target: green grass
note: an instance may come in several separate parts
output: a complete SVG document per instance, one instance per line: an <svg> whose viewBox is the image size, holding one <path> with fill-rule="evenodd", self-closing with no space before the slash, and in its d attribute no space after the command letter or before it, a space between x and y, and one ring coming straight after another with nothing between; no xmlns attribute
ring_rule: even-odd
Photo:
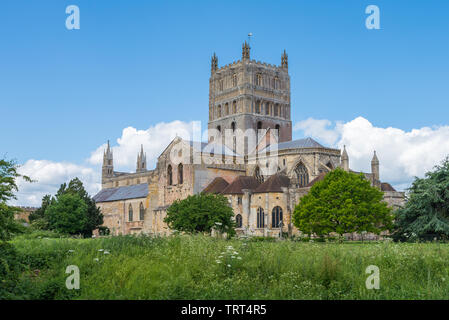
<svg viewBox="0 0 449 320"><path fill-rule="evenodd" d="M427 243L309 243L290 241L252 241L216 239L204 236L176 236L161 238L123 236L97 239L43 238L16 238L13 242L27 268L15 292L17 298L28 299L449 299L449 244ZM80 270L80 290L68 290L65 286L66 277L65 270L68 265L77 265ZM368 265L377 265L380 270L380 290L366 290L365 282L368 276L364 271ZM111 254L106 254L98 249L108 250Z"/></svg>

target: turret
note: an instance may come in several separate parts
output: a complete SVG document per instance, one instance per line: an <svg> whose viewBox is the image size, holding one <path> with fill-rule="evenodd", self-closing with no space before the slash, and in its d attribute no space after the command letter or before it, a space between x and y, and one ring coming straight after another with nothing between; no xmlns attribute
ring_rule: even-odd
<svg viewBox="0 0 449 320"><path fill-rule="evenodd" d="M284 51L281 57L281 64L282 68L288 69L288 54L287 56L286 51L284 48Z"/></svg>
<svg viewBox="0 0 449 320"><path fill-rule="evenodd" d="M104 152L102 170L102 183L104 183L106 178L109 178L113 176L113 155L112 151L110 147L109 141L108 139L107 148Z"/></svg>
<svg viewBox="0 0 449 320"><path fill-rule="evenodd" d="M348 154L346 150L346 146L344 146L344 149L341 156L341 166L343 170L349 172L349 159Z"/></svg>
<svg viewBox="0 0 449 320"><path fill-rule="evenodd" d="M137 161L136 172L144 172L147 170L146 163L146 153L144 153L143 149L143 145L141 145L141 150L137 157Z"/></svg>
<svg viewBox="0 0 449 320"><path fill-rule="evenodd" d="M376 185L380 183L379 165L379 161L376 154L376 151L374 151L374 154L371 163L371 169L373 177L373 185Z"/></svg>
<svg viewBox="0 0 449 320"><path fill-rule="evenodd" d="M218 58L215 53L214 53L211 60L211 74L215 73L217 71L218 67Z"/></svg>
<svg viewBox="0 0 449 320"><path fill-rule="evenodd" d="M247 42L245 41L243 45L242 46L242 60L249 60L250 58L250 48Z"/></svg>

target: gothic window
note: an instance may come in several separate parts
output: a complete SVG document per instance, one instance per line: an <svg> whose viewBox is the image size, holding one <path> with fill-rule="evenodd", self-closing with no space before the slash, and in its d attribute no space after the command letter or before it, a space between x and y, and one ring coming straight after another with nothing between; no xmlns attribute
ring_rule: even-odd
<svg viewBox="0 0 449 320"><path fill-rule="evenodd" d="M219 90L222 91L224 90L224 81L223 80L219 80Z"/></svg>
<svg viewBox="0 0 449 320"><path fill-rule="evenodd" d="M326 166L331 169L333 169L333 166L331 162L329 161Z"/></svg>
<svg viewBox="0 0 449 320"><path fill-rule="evenodd" d="M279 116L279 106L277 103L274 107L274 116Z"/></svg>
<svg viewBox="0 0 449 320"><path fill-rule="evenodd" d="M261 112L261 105L260 101L256 101L256 108L255 112L258 114L262 113Z"/></svg>
<svg viewBox="0 0 449 320"><path fill-rule="evenodd" d="M172 172L172 167L170 164L167 169L167 183L168 185L172 185L173 184L173 180L172 177L173 179Z"/></svg>
<svg viewBox="0 0 449 320"><path fill-rule="evenodd" d="M144 219L144 214L145 210L142 201L140 204L139 217L140 221L143 221Z"/></svg>
<svg viewBox="0 0 449 320"><path fill-rule="evenodd" d="M294 170L296 175L296 186L299 187L305 187L309 182L309 177L308 172L306 168L303 163L299 163Z"/></svg>
<svg viewBox="0 0 449 320"><path fill-rule="evenodd" d="M237 228L241 228L242 226L242 216L239 214L237 214L235 219L236 221L236 226Z"/></svg>
<svg viewBox="0 0 449 320"><path fill-rule="evenodd" d="M232 131L234 134L236 126L235 122L233 122L232 121L231 126Z"/></svg>
<svg viewBox="0 0 449 320"><path fill-rule="evenodd" d="M237 76L238 75L234 74L232 76L232 84L234 87L237 86Z"/></svg>
<svg viewBox="0 0 449 320"><path fill-rule="evenodd" d="M279 228L279 225L280 223L283 219L283 215L282 208L278 206L277 206L273 208L272 213L272 228Z"/></svg>
<svg viewBox="0 0 449 320"><path fill-rule="evenodd" d="M270 107L269 102L266 102L265 107L265 114L268 115L269 115L270 111L269 113L270 109L269 111Z"/></svg>
<svg viewBox="0 0 449 320"><path fill-rule="evenodd" d="M261 183L265 182L264 181L264 178L259 167L257 166L254 173L254 177L257 178L255 179Z"/></svg>
<svg viewBox="0 0 449 320"><path fill-rule="evenodd" d="M240 195L237 199L237 203L238 205L242 205L242 198Z"/></svg>
<svg viewBox="0 0 449 320"><path fill-rule="evenodd" d="M277 132L277 133L279 137L280 126L278 123L275 127L275 129Z"/></svg>
<svg viewBox="0 0 449 320"><path fill-rule="evenodd" d="M262 86L262 74L257 74L256 77L256 85L258 86Z"/></svg>
<svg viewBox="0 0 449 320"><path fill-rule="evenodd" d="M178 166L178 184L183 184L183 166L181 162Z"/></svg>
<svg viewBox="0 0 449 320"><path fill-rule="evenodd" d="M236 101L233 101L232 110L234 114L237 113L237 105Z"/></svg>
<svg viewBox="0 0 449 320"><path fill-rule="evenodd" d="M129 212L128 210L129 215L128 219L130 222L133 221L133 211L131 203L129 206Z"/></svg>
<svg viewBox="0 0 449 320"><path fill-rule="evenodd" d="M217 131L221 133L221 126L217 126Z"/></svg>
<svg viewBox="0 0 449 320"><path fill-rule="evenodd" d="M260 120L257 124L257 130L261 130L262 128L262 123Z"/></svg>
<svg viewBox="0 0 449 320"><path fill-rule="evenodd" d="M274 89L279 89L279 79L280 78L276 77L274 79Z"/></svg>
<svg viewBox="0 0 449 320"><path fill-rule="evenodd" d="M224 114L223 115L225 116L229 114L229 106L227 102L225 105Z"/></svg>
<svg viewBox="0 0 449 320"><path fill-rule="evenodd" d="M219 105L217 109L217 116L220 117L221 117L221 105Z"/></svg>
<svg viewBox="0 0 449 320"><path fill-rule="evenodd" d="M264 218L264 211L260 206L257 210L257 228L263 228L265 227Z"/></svg>

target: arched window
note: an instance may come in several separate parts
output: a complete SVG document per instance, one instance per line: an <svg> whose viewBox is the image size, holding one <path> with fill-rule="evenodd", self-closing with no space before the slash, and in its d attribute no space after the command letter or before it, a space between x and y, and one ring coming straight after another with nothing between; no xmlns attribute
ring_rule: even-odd
<svg viewBox="0 0 449 320"><path fill-rule="evenodd" d="M181 162L178 166L178 184L183 184L183 166Z"/></svg>
<svg viewBox="0 0 449 320"><path fill-rule="evenodd" d="M279 106L277 103L274 107L274 116L279 116Z"/></svg>
<svg viewBox="0 0 449 320"><path fill-rule="evenodd" d="M221 117L221 105L219 105L217 109L217 117Z"/></svg>
<svg viewBox="0 0 449 320"><path fill-rule="evenodd" d="M227 102L225 105L224 114L223 115L225 116L229 114L229 106Z"/></svg>
<svg viewBox="0 0 449 320"><path fill-rule="evenodd" d="M225 81L221 80L219 82L219 90L222 91L224 90L224 82Z"/></svg>
<svg viewBox="0 0 449 320"><path fill-rule="evenodd" d="M260 101L256 101L256 108L255 112L258 114L262 113L261 112L261 103Z"/></svg>
<svg viewBox="0 0 449 320"><path fill-rule="evenodd" d="M221 133L221 126L217 126L217 131Z"/></svg>
<svg viewBox="0 0 449 320"><path fill-rule="evenodd" d="M234 114L237 113L237 105L236 101L233 101L232 108L232 110Z"/></svg>
<svg viewBox="0 0 449 320"><path fill-rule="evenodd" d="M236 227L239 228L243 227L242 226L242 216L239 214L237 214L235 219L236 223Z"/></svg>
<svg viewBox="0 0 449 320"><path fill-rule="evenodd" d="M129 206L129 213L128 211L129 215L128 220L131 221L133 221L133 211L131 203Z"/></svg>
<svg viewBox="0 0 449 320"><path fill-rule="evenodd" d="M268 115L270 114L270 106L269 102L266 102L265 105L265 114Z"/></svg>
<svg viewBox="0 0 449 320"><path fill-rule="evenodd" d="M274 89L279 89L279 79L280 78L276 77L274 79Z"/></svg>
<svg viewBox="0 0 449 320"><path fill-rule="evenodd" d="M305 187L309 182L309 177L308 172L306 168L303 163L299 163L294 170L296 175L296 183L297 187Z"/></svg>
<svg viewBox="0 0 449 320"><path fill-rule="evenodd" d="M278 206L277 206L273 208L272 213L272 228L279 228L280 221L284 220L283 219L283 215L282 208Z"/></svg>
<svg viewBox="0 0 449 320"><path fill-rule="evenodd" d="M278 132L278 136L279 134L280 126L278 123L275 127L275 130L279 131Z"/></svg>
<svg viewBox="0 0 449 320"><path fill-rule="evenodd" d="M262 128L262 123L260 120L257 124L257 130L261 130Z"/></svg>
<svg viewBox="0 0 449 320"><path fill-rule="evenodd" d="M256 85L258 86L262 86L262 76L261 74L257 74L256 77Z"/></svg>
<svg viewBox="0 0 449 320"><path fill-rule="evenodd" d="M237 86L237 76L238 75L234 74L232 76L232 83L234 87Z"/></svg>
<svg viewBox="0 0 449 320"><path fill-rule="evenodd" d="M231 126L232 131L234 134L236 126L235 122L233 122L232 121Z"/></svg>
<svg viewBox="0 0 449 320"><path fill-rule="evenodd" d="M264 178L259 167L257 166L254 173L254 177L261 183L265 182L264 181Z"/></svg>
<svg viewBox="0 0 449 320"><path fill-rule="evenodd" d="M142 222L144 219L144 214L145 210L142 202L140 203L139 214L139 218Z"/></svg>
<svg viewBox="0 0 449 320"><path fill-rule="evenodd" d="M172 167L170 164L167 169L167 183L168 185L172 185L173 183Z"/></svg>
<svg viewBox="0 0 449 320"><path fill-rule="evenodd" d="M264 211L260 206L257 210L257 228L264 228L265 226L264 215Z"/></svg>

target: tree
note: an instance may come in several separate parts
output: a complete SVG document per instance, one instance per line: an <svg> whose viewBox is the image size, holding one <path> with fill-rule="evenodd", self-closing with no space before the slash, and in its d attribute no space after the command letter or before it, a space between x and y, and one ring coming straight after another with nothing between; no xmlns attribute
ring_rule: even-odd
<svg viewBox="0 0 449 320"><path fill-rule="evenodd" d="M80 234L85 228L87 221L87 217L88 207L84 200L77 194L69 193L64 193L58 196L57 200L50 204L45 211L45 217L49 224L50 229L63 233L74 234Z"/></svg>
<svg viewBox="0 0 449 320"><path fill-rule="evenodd" d="M383 193L376 188L371 186L369 181L361 174L357 174L345 171L339 168L328 173L323 180L318 182L313 185L309 193L302 198L296 207L293 214L293 221L295 226L303 232L310 235L315 234L319 236L327 235L332 232L342 235L345 233L360 232L366 231L378 234L384 230L389 230L392 226L392 220L393 216L391 210L383 200Z"/></svg>
<svg viewBox="0 0 449 320"><path fill-rule="evenodd" d="M47 207L51 204L52 199L51 195L44 195L44 197L42 199L42 203L40 208L39 208L35 211L31 213L30 214L28 218L30 222L31 223L32 223L38 220L44 219L45 209L46 211Z"/></svg>
<svg viewBox="0 0 449 320"><path fill-rule="evenodd" d="M68 185L62 184L56 195L57 198L64 194L78 194L82 200L86 203L88 209L86 216L87 219L84 227L81 233L86 237L91 237L93 230L99 227L103 224L103 215L100 210L96 205L95 201L91 198L85 189L82 182L77 178L75 178L70 181Z"/></svg>
<svg viewBox="0 0 449 320"><path fill-rule="evenodd" d="M395 220L395 229L393 234L394 240L408 240L425 239L430 240L434 238L441 239L449 239L449 158L446 158L442 163L434 168L434 170L426 173L424 178L416 178L408 190L408 200L403 208L397 209Z"/></svg>
<svg viewBox="0 0 449 320"><path fill-rule="evenodd" d="M226 232L231 237L235 232L234 227L235 225L232 219L234 215L233 211L229 204L228 199L222 195L216 194L208 194L202 193L189 196L183 200L176 200L167 210L167 215L164 220L171 229L190 233L201 232L211 232L212 228L216 229L222 232Z"/></svg>

